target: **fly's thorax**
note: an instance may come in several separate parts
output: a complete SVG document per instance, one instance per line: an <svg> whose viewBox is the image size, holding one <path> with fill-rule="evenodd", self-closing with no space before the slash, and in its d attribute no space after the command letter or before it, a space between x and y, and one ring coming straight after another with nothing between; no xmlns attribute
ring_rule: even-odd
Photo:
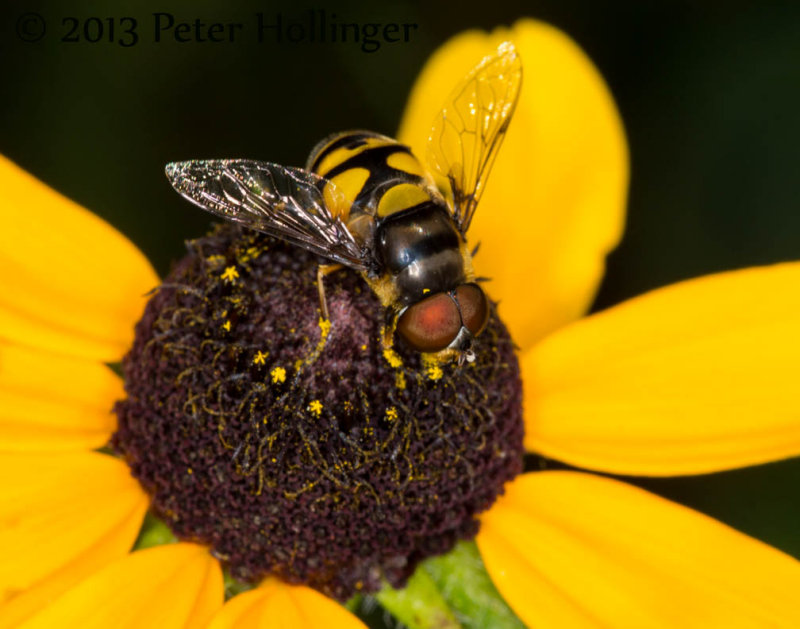
<svg viewBox="0 0 800 629"><path fill-rule="evenodd" d="M419 301L429 294L450 290L465 280L465 271L461 245L462 239L446 208L438 204L430 202L390 216L380 221L376 229L374 246L377 258L386 274L392 277L398 291L400 307Z"/></svg>

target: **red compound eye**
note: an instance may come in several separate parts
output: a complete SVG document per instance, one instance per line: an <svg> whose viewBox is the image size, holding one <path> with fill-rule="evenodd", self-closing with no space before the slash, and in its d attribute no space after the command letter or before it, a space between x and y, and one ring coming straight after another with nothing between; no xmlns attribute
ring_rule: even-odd
<svg viewBox="0 0 800 629"><path fill-rule="evenodd" d="M483 330L487 324L489 316L489 307L487 298L481 288L475 284L462 284L455 291L456 298L460 307L463 324L470 332L474 336L478 336Z"/></svg>
<svg viewBox="0 0 800 629"><path fill-rule="evenodd" d="M455 302L447 293L438 293L408 307L398 319L397 330L404 339L415 349L422 352L435 352L446 348L458 334L461 327L461 317Z"/></svg>

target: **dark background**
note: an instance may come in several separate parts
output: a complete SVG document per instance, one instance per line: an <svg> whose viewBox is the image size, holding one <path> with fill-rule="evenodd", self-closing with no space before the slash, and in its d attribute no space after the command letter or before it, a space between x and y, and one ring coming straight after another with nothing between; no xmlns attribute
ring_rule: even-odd
<svg viewBox="0 0 800 629"><path fill-rule="evenodd" d="M399 2L290 5L271 2L241 2L225 7L206 1L140 2L6 2L0 11L0 76L3 92L0 121L0 151L60 191L109 220L135 242L163 274L182 252L183 240L204 233L210 218L180 199L167 184L162 168L167 161L206 157L245 157L301 166L314 142L332 131L356 127L394 134L412 81L430 52L453 34L470 27L490 28L528 15L561 27L581 44L603 72L619 104L631 147L632 175L628 228L622 246L610 256L608 273L596 307L604 307L657 286L710 272L800 258L800 182L798 170L800 139L800 3L721 3L564 1L467 3L457 10ZM800 558L800 459L721 474L633 482L710 514ZM303 19L307 9L323 9L343 22L411 22L420 25L410 44L386 45L371 55L350 44L252 42L257 10L271 21L281 12L285 21ZM172 12L177 21L244 22L246 30L235 44L153 42L152 12ZM127 48L114 43L62 43L62 17L134 17L138 20L139 43ZM17 21L26 12L40 13L48 26L43 38L33 44L19 40Z"/></svg>

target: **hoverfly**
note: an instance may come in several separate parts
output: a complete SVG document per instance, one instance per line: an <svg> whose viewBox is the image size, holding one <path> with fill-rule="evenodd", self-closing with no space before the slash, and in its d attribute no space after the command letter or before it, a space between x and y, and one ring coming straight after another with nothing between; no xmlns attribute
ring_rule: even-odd
<svg viewBox="0 0 800 629"><path fill-rule="evenodd" d="M413 349L431 355L437 360L474 360L473 342L488 323L490 305L477 281L465 237L519 97L522 76L521 61L512 43L504 42L494 54L483 59L453 91L434 121L427 147L427 170L406 146L386 136L364 131L343 132L326 138L314 148L304 169L245 159L195 160L167 164L165 173L175 189L188 200L218 216L302 247L333 262L319 266L318 283L322 316L328 318L323 282L325 273L343 266L359 271L388 312L383 343L390 348L395 330Z"/></svg>

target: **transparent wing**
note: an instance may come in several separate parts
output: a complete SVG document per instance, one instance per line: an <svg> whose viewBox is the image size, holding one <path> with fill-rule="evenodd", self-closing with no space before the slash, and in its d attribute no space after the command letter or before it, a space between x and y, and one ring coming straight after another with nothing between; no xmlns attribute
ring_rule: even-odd
<svg viewBox="0 0 800 629"><path fill-rule="evenodd" d="M343 221L349 208L344 197L331 182L304 170L251 160L195 160L168 164L165 170L170 183L186 199L215 215L287 241L354 269L367 270L369 253L358 245Z"/></svg>
<svg viewBox="0 0 800 629"><path fill-rule="evenodd" d="M455 219L462 234L466 233L486 184L486 180L510 122L519 97L522 78L521 61L512 43L504 41L494 55L485 58L453 91L435 120L429 137L427 161L430 167L448 180L451 189Z"/></svg>

